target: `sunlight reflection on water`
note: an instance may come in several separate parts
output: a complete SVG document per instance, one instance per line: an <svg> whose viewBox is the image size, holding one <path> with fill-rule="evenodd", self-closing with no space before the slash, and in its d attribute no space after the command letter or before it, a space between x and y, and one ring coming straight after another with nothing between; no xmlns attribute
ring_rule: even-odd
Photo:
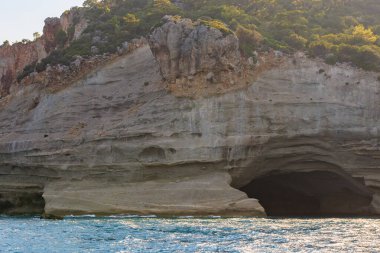
<svg viewBox="0 0 380 253"><path fill-rule="evenodd" d="M60 221L42 220L38 218L18 218L0 217L0 252L162 252L380 252L380 219L252 219L246 218L222 219L218 218L202 219L183 218L167 219L148 217L112 217L108 218L70 217Z"/></svg>

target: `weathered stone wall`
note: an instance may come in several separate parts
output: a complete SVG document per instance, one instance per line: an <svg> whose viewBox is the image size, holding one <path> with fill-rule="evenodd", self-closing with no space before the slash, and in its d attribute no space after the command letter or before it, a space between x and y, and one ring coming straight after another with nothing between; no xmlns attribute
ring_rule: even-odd
<svg viewBox="0 0 380 253"><path fill-rule="evenodd" d="M189 81L193 80L196 76L201 75L204 81L215 82L222 82L224 77L231 72L238 72L241 64L241 56L239 50L239 42L237 37L233 34L224 34L220 30L204 25L199 21L194 22L189 19L180 19L177 17L167 16L162 19L166 23L160 27L155 29L149 39L152 50L157 60L160 64L160 69L163 76L168 82L180 82L185 80Z"/></svg>
<svg viewBox="0 0 380 253"><path fill-rule="evenodd" d="M173 215L266 215L256 199L250 198L241 189L260 177L276 173L326 171L340 175L349 183L360 182L361 187L372 193L364 214L380 214L380 154L379 137L380 115L380 84L375 73L365 72L346 65L330 66L318 60L312 60L298 54L293 57L284 57L281 64L264 72L246 87L217 95L194 98L176 96L168 91L161 75L160 65L147 45L95 71L63 90L52 93L31 84L0 103L0 213L26 212L18 199L33 190L36 197L32 210L39 210L41 202L39 196L43 195L45 215L87 214L123 214L127 213Z"/></svg>
<svg viewBox="0 0 380 253"><path fill-rule="evenodd" d="M360 71L347 66L328 66L321 62L300 57L288 60L279 67L262 74L258 80L245 89L218 96L195 99L175 97L167 92L161 81L160 71L148 46L143 47L85 78L71 87L54 94L29 87L16 95L0 112L0 188L4 191L25 185L43 188L43 196L46 202L45 213L55 215L89 213L107 214L114 213L196 214L258 215L264 212L255 200L247 198L246 194L237 190L261 175L280 170L293 171L330 170L363 179L364 184L374 192L373 212L378 212L379 166L378 126L380 113L378 109L380 85L375 74Z"/></svg>

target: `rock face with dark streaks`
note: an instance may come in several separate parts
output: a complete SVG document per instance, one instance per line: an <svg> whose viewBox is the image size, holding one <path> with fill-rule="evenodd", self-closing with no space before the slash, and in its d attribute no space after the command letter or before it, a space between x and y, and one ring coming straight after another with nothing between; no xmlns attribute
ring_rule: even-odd
<svg viewBox="0 0 380 253"><path fill-rule="evenodd" d="M147 44L99 69L63 90L53 93L32 85L24 88L5 101L1 101L0 118L0 213L43 213L47 215L60 216L71 214L131 214L257 216L272 215L375 215L380 213L380 109L380 84L375 73L365 72L345 65L331 66L298 54L293 57L285 57L280 65L264 72L246 87L219 95L195 98L175 96L166 89L161 73L167 66L165 59L171 59L169 45L153 46L154 55ZM184 65L191 66L192 58L180 58Z"/></svg>
<svg viewBox="0 0 380 253"><path fill-rule="evenodd" d="M149 40L152 51L160 65L161 72L164 78L170 82L176 82L177 79L186 79L191 80L196 76L201 74L207 81L212 82L222 81L224 76L228 73L233 71L237 72L241 62L241 56L239 50L239 45L238 38L232 33L226 34L215 28L204 25L201 21L194 22L189 19L180 19L174 16L167 16L163 18L165 24L154 30Z"/></svg>
<svg viewBox="0 0 380 253"><path fill-rule="evenodd" d="M42 38L40 38L35 41L30 43L25 44L21 43L17 43L11 46L7 45L0 47L0 97L4 97L8 95L11 91L11 87L13 87L16 80L17 74L23 70L25 66L37 61L47 56L47 53L45 49L45 44Z"/></svg>

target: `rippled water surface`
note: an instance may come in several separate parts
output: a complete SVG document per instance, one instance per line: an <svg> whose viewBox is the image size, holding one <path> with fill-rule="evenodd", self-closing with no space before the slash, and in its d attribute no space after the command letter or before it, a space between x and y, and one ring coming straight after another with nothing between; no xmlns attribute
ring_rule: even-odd
<svg viewBox="0 0 380 253"><path fill-rule="evenodd" d="M197 219L187 218L169 219L142 217L88 218L68 218L58 221L42 220L38 218L14 218L0 217L0 252L145 252L304 252L380 252L380 219L229 219L212 218L208 219Z"/></svg>

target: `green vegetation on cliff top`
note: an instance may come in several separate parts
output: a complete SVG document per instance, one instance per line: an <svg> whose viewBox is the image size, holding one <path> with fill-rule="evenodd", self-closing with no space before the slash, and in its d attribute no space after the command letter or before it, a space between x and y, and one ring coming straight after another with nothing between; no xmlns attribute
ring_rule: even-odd
<svg viewBox="0 0 380 253"><path fill-rule="evenodd" d="M307 51L310 56L324 58L328 63L347 62L367 70L380 71L380 1L376 0L176 0L85 0L83 9L86 17L90 22L83 36L68 47L52 55L45 63L68 62L75 55L91 55L91 47L96 46L100 53L115 52L117 47L125 41L149 34L151 28L158 25L164 15L176 15L195 19L210 20L205 23L212 23L220 20L239 36L242 53L249 56L256 50L265 50L271 48L290 53L299 50ZM61 34L61 39L67 38Z"/></svg>

